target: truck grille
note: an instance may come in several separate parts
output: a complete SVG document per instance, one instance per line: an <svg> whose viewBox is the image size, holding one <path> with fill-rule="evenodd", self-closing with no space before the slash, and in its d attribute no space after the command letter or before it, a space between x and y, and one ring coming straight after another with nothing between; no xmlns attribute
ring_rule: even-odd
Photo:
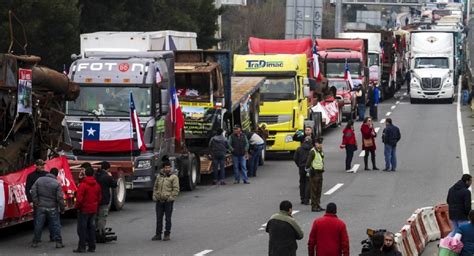
<svg viewBox="0 0 474 256"><path fill-rule="evenodd" d="M432 90L439 90L441 87L441 78L422 78L422 87L423 89Z"/></svg>
<svg viewBox="0 0 474 256"><path fill-rule="evenodd" d="M260 116L259 117L259 121L260 123L273 124L278 123L278 115L262 115Z"/></svg>

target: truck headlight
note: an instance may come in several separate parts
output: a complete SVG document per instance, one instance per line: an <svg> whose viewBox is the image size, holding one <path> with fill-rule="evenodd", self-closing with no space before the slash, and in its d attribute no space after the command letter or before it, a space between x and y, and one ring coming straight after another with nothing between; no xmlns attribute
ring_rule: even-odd
<svg viewBox="0 0 474 256"><path fill-rule="evenodd" d="M285 138L285 143L288 143L293 141L292 135L287 135Z"/></svg>
<svg viewBox="0 0 474 256"><path fill-rule="evenodd" d="M147 169L151 168L151 160L139 160L137 166L138 169Z"/></svg>
<svg viewBox="0 0 474 256"><path fill-rule="evenodd" d="M420 83L418 79L417 78L413 78L410 83L410 86L413 88L420 88Z"/></svg>

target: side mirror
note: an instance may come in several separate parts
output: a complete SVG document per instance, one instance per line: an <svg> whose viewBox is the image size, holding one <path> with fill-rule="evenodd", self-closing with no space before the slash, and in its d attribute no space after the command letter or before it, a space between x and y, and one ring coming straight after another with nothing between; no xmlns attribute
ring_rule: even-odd
<svg viewBox="0 0 474 256"><path fill-rule="evenodd" d="M313 91L317 89L317 84L316 80L311 78L307 78L309 83L309 89Z"/></svg>
<svg viewBox="0 0 474 256"><path fill-rule="evenodd" d="M304 86L303 89L303 93L304 97L310 97L311 95L311 91L309 86ZM309 84L309 81L308 82Z"/></svg>
<svg viewBox="0 0 474 256"><path fill-rule="evenodd" d="M309 85L309 78L305 77L303 79L303 85Z"/></svg>

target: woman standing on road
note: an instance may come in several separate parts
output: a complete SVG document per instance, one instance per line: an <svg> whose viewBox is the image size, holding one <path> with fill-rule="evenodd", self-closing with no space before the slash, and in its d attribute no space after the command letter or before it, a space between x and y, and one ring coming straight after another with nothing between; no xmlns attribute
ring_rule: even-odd
<svg viewBox="0 0 474 256"><path fill-rule="evenodd" d="M346 152L346 161L345 159L346 171L347 173L351 173L351 172L355 173L356 172L352 170L352 161L354 153L357 149L357 145L356 138L354 130L354 124L353 120L348 120L347 124L344 130L343 131L343 135L342 142L340 146L340 148L345 148Z"/></svg>
<svg viewBox="0 0 474 256"><path fill-rule="evenodd" d="M373 170L379 170L376 166L376 158L375 154L376 146L375 141L376 133L373 126L372 120L370 117L366 117L363 122L362 127L361 125L362 143L362 148L365 152L364 159L365 169L366 171L370 170L368 167L368 158L370 152L371 156Z"/></svg>

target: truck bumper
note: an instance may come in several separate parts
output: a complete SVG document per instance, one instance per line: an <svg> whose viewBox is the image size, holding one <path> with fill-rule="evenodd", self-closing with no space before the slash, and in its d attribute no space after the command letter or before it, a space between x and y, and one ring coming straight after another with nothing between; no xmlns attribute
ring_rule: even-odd
<svg viewBox="0 0 474 256"><path fill-rule="evenodd" d="M277 133L273 135L271 133L267 140L267 145L266 150L275 152L276 151L294 151L302 144L299 142L294 142L292 138L294 134L294 132L275 132Z"/></svg>
<svg viewBox="0 0 474 256"><path fill-rule="evenodd" d="M454 88L447 89L443 89L439 91L424 91L420 89L416 89L412 88L410 90L410 97L416 99L448 99L453 98L454 94Z"/></svg>
<svg viewBox="0 0 474 256"><path fill-rule="evenodd" d="M345 117L346 116L350 115L352 111L352 108L351 104L344 104L342 108L341 107L342 113Z"/></svg>
<svg viewBox="0 0 474 256"><path fill-rule="evenodd" d="M131 188L127 187L127 189L140 190L144 190L149 191L153 189L155 178L156 178L153 170L150 168L151 169L136 170L133 174L131 184L130 182Z"/></svg>

